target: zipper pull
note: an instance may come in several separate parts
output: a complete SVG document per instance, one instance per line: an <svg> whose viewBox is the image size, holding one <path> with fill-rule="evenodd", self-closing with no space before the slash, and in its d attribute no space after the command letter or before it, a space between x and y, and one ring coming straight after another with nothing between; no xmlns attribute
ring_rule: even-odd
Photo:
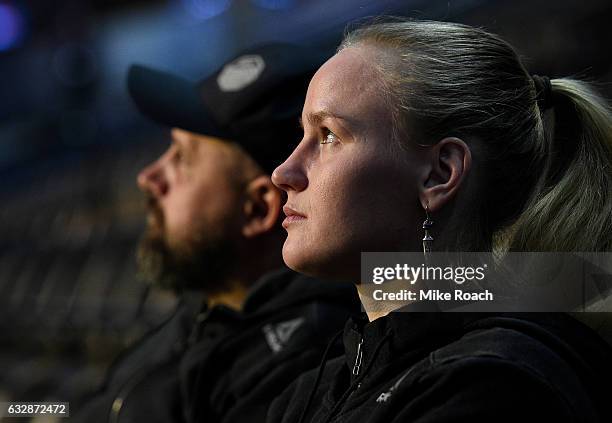
<svg viewBox="0 0 612 423"><path fill-rule="evenodd" d="M197 342L200 337L200 333L202 328L203 323L206 321L210 313L210 309L207 310L198 314L195 319L191 332L188 337L187 342L187 346L193 346Z"/></svg>
<svg viewBox="0 0 612 423"><path fill-rule="evenodd" d="M356 376L359 374L361 367L363 354L362 347L363 341L363 337L361 337L357 348L357 352L355 361L352 372L353 375Z"/></svg>

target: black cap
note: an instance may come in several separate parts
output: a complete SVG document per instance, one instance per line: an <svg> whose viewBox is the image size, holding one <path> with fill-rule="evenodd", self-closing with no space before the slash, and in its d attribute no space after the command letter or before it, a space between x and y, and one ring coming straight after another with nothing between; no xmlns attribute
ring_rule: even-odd
<svg viewBox="0 0 612 423"><path fill-rule="evenodd" d="M302 136L298 121L309 81L316 70L329 56L323 51L295 45L277 43L258 46L242 52L211 75L196 83L168 73L138 65L131 66L128 77L128 90L141 112L161 124L237 142L269 173L289 155Z"/></svg>

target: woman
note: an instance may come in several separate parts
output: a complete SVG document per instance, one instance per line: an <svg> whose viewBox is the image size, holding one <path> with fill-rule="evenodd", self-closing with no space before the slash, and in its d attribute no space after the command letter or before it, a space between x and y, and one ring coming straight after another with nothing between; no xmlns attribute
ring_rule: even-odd
<svg viewBox="0 0 612 423"><path fill-rule="evenodd" d="M428 215L435 223L425 225L433 239L433 251L490 251L497 247L512 251L610 251L612 247L612 120L609 106L585 84L571 79L549 79L529 75L512 47L498 37L478 29L451 23L405 21L370 25L349 33L336 55L321 67L310 83L302 115L304 138L289 158L273 174L273 182L288 193L284 225L288 234L282 253L287 266L306 274L359 281L360 251L420 251L423 234L422 223ZM346 357L323 364L318 371L301 376L269 410L270 422L414 422L543 420L548 421L611 421L605 394L612 358L610 347L585 326L564 314L507 315L432 313L392 313L385 316L369 311L369 321L348 321L343 337Z"/></svg>

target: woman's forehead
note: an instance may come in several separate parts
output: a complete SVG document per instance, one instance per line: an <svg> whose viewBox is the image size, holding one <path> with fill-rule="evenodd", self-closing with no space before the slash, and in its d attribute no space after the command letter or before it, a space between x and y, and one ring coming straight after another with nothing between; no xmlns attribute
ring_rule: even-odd
<svg viewBox="0 0 612 423"><path fill-rule="evenodd" d="M349 119L366 115L378 115L386 113L386 109L382 89L382 81L380 73L373 62L375 56L371 55L367 49L359 47L351 47L341 51L328 60L316 73L309 86L304 109L305 114L314 114L327 113L344 117Z"/></svg>
<svg viewBox="0 0 612 423"><path fill-rule="evenodd" d="M316 73L311 81L310 88L315 88L319 90L333 91L339 94L348 91L352 93L357 92L369 91L380 84L380 75L373 61L374 59L372 55L367 49L358 47L344 49L333 56L325 63L321 67Z"/></svg>

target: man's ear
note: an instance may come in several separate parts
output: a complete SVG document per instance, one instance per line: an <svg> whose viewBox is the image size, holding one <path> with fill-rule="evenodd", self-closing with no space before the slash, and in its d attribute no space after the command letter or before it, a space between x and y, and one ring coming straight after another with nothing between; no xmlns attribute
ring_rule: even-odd
<svg viewBox="0 0 612 423"><path fill-rule="evenodd" d="M267 175L261 175L252 180L247 186L246 191L246 198L243 209L244 215L244 222L242 230L242 234L247 238L252 238L266 233L270 231L275 227L280 215L282 204L282 198L281 191L272 183L271 178Z"/></svg>
<svg viewBox="0 0 612 423"><path fill-rule="evenodd" d="M457 192L469 173L472 162L471 150L463 140L453 137L447 137L432 146L430 158L430 166L427 167L427 173L424 178L423 183L420 189L420 197L423 207L427 206L431 212L436 212L443 208L454 196Z"/></svg>

